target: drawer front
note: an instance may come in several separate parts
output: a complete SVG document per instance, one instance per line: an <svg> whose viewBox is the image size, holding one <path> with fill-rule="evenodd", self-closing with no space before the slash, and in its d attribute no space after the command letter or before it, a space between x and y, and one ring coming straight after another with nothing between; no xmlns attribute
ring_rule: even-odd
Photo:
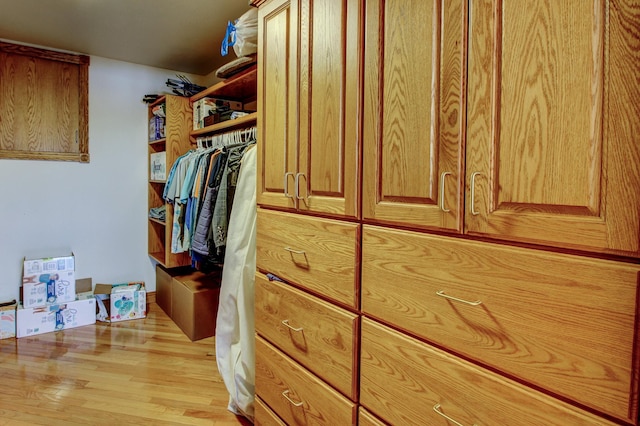
<svg viewBox="0 0 640 426"><path fill-rule="evenodd" d="M361 378L360 402L364 407L390 424L401 424L450 425L445 415L463 425L555 426L592 425L613 425L607 421L496 375L381 325L363 317L362 326Z"/></svg>
<svg viewBox="0 0 640 426"><path fill-rule="evenodd" d="M259 209L257 219L257 268L265 272L270 272L284 279L350 307L357 308L358 299L357 249L359 238L359 225L351 223Z"/></svg>
<svg viewBox="0 0 640 426"><path fill-rule="evenodd" d="M546 389L626 421L633 421L637 413L633 394L637 396L638 378L634 372L634 327L639 265L635 265L462 240L365 226L363 231L362 308L364 313L484 363Z"/></svg>
<svg viewBox="0 0 640 426"><path fill-rule="evenodd" d="M256 398L254 406L254 426L287 426L260 398Z"/></svg>
<svg viewBox="0 0 640 426"><path fill-rule="evenodd" d="M386 424L377 418L372 414L362 407L360 407L358 417L358 426L386 426Z"/></svg>
<svg viewBox="0 0 640 426"><path fill-rule="evenodd" d="M256 393L287 425L354 425L356 417L356 404L350 401L321 380L281 352L261 337L256 336L256 376L255 385Z"/></svg>
<svg viewBox="0 0 640 426"><path fill-rule="evenodd" d="M358 329L358 316L307 294L288 285L274 281L270 282L263 274L257 273L255 283L255 317L256 331L288 355L354 401L357 399L358 360L357 355Z"/></svg>

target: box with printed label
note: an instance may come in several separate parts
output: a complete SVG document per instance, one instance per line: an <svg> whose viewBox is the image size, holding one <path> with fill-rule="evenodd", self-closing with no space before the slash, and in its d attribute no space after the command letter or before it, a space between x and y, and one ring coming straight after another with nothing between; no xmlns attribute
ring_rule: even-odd
<svg viewBox="0 0 640 426"><path fill-rule="evenodd" d="M16 308L17 304L15 300L4 303L0 303L0 339L5 339L15 337L16 333Z"/></svg>
<svg viewBox="0 0 640 426"><path fill-rule="evenodd" d="M166 151L154 153L150 153L150 180L159 181L166 181Z"/></svg>
<svg viewBox="0 0 640 426"><path fill-rule="evenodd" d="M61 257L24 260L23 272L22 305L26 308L43 306L47 304L70 302L76 300L75 277L75 266L74 255Z"/></svg>
<svg viewBox="0 0 640 426"><path fill-rule="evenodd" d="M96 284L94 293L97 303L97 320L105 322L115 322L142 318L146 318L146 291L144 282L130 282L132 283L110 284Z"/></svg>
<svg viewBox="0 0 640 426"><path fill-rule="evenodd" d="M25 337L72 328L88 325L95 324L96 301L93 297L89 299L72 301L62 304L48 305L43 307L27 308L19 306L16 312L16 330L17 338Z"/></svg>

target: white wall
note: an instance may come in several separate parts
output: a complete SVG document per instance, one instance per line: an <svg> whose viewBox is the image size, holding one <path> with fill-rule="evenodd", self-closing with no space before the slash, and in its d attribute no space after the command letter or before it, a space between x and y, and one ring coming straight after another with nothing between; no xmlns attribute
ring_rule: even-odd
<svg viewBox="0 0 640 426"><path fill-rule="evenodd" d="M165 92L165 79L175 76L176 72L148 67L92 56L89 71L89 143L90 163L0 159L0 302L18 297L22 271L22 258L63 255L73 251L76 257L76 278L93 277L93 282L111 283L138 280L146 281L148 291L155 291L155 264L147 255L147 106L142 101L144 94ZM192 82L205 85L205 77L188 75Z"/></svg>

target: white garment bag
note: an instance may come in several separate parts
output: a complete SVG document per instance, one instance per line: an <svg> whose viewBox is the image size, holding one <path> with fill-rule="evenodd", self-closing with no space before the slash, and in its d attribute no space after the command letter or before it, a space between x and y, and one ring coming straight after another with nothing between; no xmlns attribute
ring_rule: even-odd
<svg viewBox="0 0 640 426"><path fill-rule="evenodd" d="M228 409L235 414L242 415L253 421L254 415L255 375L255 353L254 290L256 263L256 150L254 145L244 153L240 169L230 217L216 324L215 343L218 369L230 395Z"/></svg>

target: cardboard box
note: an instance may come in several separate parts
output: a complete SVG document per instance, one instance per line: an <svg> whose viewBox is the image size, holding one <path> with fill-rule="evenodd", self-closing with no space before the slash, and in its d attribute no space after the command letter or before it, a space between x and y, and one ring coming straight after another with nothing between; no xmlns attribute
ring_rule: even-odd
<svg viewBox="0 0 640 426"><path fill-rule="evenodd" d="M74 301L76 298L75 275L75 264L74 255L70 256L24 260L23 271L22 300L22 304L25 308L40 307L49 304L55 304Z"/></svg>
<svg viewBox="0 0 640 426"><path fill-rule="evenodd" d="M171 273L157 264L156 267L156 302L161 309L170 317L172 316L172 281L173 277Z"/></svg>
<svg viewBox="0 0 640 426"><path fill-rule="evenodd" d="M204 274L198 271L188 275L174 277L172 281L172 299L171 316L173 320L189 338L193 341L213 336L215 331L220 288L220 274Z"/></svg>
<svg viewBox="0 0 640 426"><path fill-rule="evenodd" d="M95 298L93 293L92 278L85 278L81 279L76 279L76 300L83 300L88 299Z"/></svg>
<svg viewBox="0 0 640 426"><path fill-rule="evenodd" d="M97 303L96 320L106 322L115 322L142 318L146 318L146 292L144 282L130 282L132 283L109 284L96 284L94 293Z"/></svg>
<svg viewBox="0 0 640 426"><path fill-rule="evenodd" d="M62 304L48 305L43 307L29 308L18 306L16 313L16 334L18 338L30 336L88 325L95 324L96 320L95 314L96 310L96 301L94 297L89 299L72 301Z"/></svg>
<svg viewBox="0 0 640 426"><path fill-rule="evenodd" d="M17 304L15 300L5 303L0 304L0 339L5 339L15 337L16 333L16 310Z"/></svg>

